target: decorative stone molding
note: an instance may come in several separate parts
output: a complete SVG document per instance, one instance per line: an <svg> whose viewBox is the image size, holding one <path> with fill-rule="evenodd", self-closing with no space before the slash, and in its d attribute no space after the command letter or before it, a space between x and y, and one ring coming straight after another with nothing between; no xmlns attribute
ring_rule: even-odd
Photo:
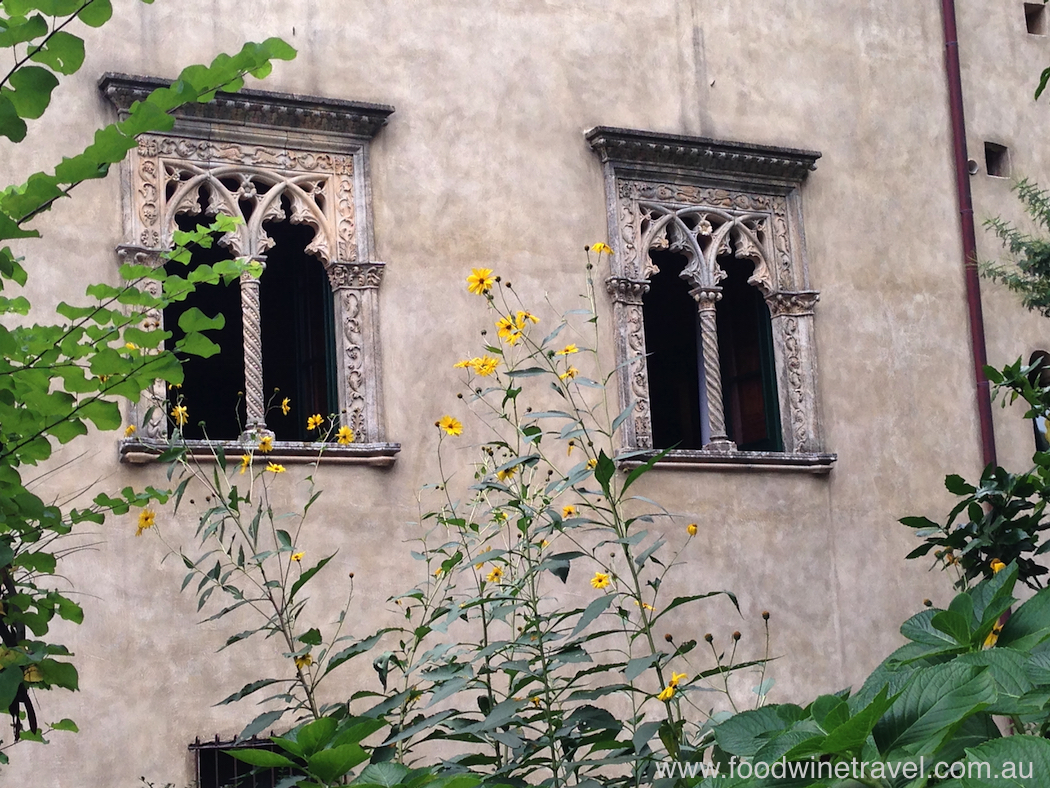
<svg viewBox="0 0 1050 788"><path fill-rule="evenodd" d="M785 453L773 456L811 455L823 458L819 463L787 462L785 466L828 468L835 455L822 455L823 442L817 410L817 386L813 323L818 293L810 289L803 232L800 187L820 156L817 152L597 126L585 135L604 165L611 256L607 290L613 298L621 410L631 405L633 413L620 430L624 450L653 449L642 305L650 277L658 271L649 254L653 250L668 250L684 255L688 263L682 273L697 304L703 354L710 439L701 452L680 453L689 464L710 467L742 462L756 452L738 452L726 434L719 370L715 304L721 296L719 282L727 276L718 263L719 256L730 255L751 261L755 269L747 282L760 290L771 312L778 391ZM718 463L696 461L705 453L719 455ZM777 464L764 457L756 466Z"/></svg>
<svg viewBox="0 0 1050 788"><path fill-rule="evenodd" d="M383 105L247 90L234 94L219 93L211 104L193 104L177 111L174 129L166 134L143 134L122 167L125 243L117 248L120 259L158 266L165 250L170 249L178 215L229 215L241 220L236 229L218 241L235 255L265 263L265 254L273 245L265 223L284 220L310 227L314 234L305 251L323 263L333 289L341 421L355 431L355 442L386 447L382 408L378 322L378 295L384 264L375 260L371 216L368 152L370 141L394 110ZM258 279L241 277L247 429L252 436L267 434L262 376L262 353ZM170 83L156 78L106 74L99 87L124 118L133 102ZM143 437L161 441L165 436L162 416L158 425L145 425ZM137 425L153 402L142 402L131 415ZM163 401L162 385L150 397Z"/></svg>

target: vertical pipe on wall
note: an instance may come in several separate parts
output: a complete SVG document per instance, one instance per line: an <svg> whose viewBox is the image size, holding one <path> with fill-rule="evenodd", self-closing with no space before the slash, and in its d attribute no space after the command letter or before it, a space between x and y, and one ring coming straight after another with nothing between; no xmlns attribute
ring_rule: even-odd
<svg viewBox="0 0 1050 788"><path fill-rule="evenodd" d="M956 185L964 263L965 284L976 389L976 400L980 429L983 465L997 464L992 415L990 384L983 371L987 360L979 274L977 268L976 243L973 207L969 179L959 51L954 0L942 0L942 16Z"/></svg>

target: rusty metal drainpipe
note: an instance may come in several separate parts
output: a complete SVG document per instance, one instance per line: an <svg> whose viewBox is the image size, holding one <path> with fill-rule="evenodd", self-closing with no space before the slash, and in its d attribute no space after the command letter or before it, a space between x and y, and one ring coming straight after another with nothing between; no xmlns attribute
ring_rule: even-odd
<svg viewBox="0 0 1050 788"><path fill-rule="evenodd" d="M983 465L997 464L992 415L990 384L983 371L987 358L977 258L973 207L969 179L959 51L954 0L942 0L942 16L956 184L964 262L965 283L976 388L976 399L980 428Z"/></svg>

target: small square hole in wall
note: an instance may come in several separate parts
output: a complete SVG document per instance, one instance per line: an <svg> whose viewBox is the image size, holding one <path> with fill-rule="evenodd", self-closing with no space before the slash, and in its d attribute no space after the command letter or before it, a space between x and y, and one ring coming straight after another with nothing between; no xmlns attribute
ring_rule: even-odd
<svg viewBox="0 0 1050 788"><path fill-rule="evenodd" d="M996 177L1009 177L1010 173L1009 158L1008 148L999 144L988 142L984 143L985 150L986 170L988 175Z"/></svg>
<svg viewBox="0 0 1050 788"><path fill-rule="evenodd" d="M1027 31L1029 34L1038 35L1047 35L1047 5L1041 2L1035 3L1025 3L1024 7Z"/></svg>

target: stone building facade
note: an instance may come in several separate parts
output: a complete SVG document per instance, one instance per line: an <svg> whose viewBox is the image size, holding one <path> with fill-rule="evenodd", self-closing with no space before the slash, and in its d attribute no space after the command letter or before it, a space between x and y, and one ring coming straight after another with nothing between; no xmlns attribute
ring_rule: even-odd
<svg viewBox="0 0 1050 788"><path fill-rule="evenodd" d="M601 258L603 355L632 414L620 432L623 449L659 448L668 401L643 358L658 334L644 313L661 267L675 269L695 306L695 436L647 477L642 493L701 525L701 539L687 567L698 588L735 590L745 616L713 604L703 619L675 622L682 635L739 629L754 643L758 611L772 612L775 699L786 701L857 682L898 644L897 626L926 599L948 600L948 579L902 557L915 545L902 515L947 513L946 473L976 476L985 462L973 358L941 7L935 3L656 0L645 4L588 0L302 2L251 7L225 0L182 0L177 4L119 4L117 18L88 42L88 62L54 96L54 137L28 144L4 165L12 181L82 147L150 84L247 41L280 35L300 51L252 92L183 114L172 133L144 138L119 175L86 186L43 219L27 294L40 311L80 296L92 281L115 281L119 260L152 260L181 215L253 205L232 245L238 254L263 258L273 242L262 223L287 218L304 232L307 254L322 265L332 293L334 396L360 440L332 451L317 473L323 489L305 549L338 552L334 571L357 573L362 610L382 611L387 597L403 590L420 486L436 479L434 419L459 408L456 360L472 350L485 318L463 283L471 267L495 268L527 299L571 309L579 291L587 243L607 242L615 255ZM65 637L77 654L81 692L44 701L80 723L81 734L57 736L47 750L18 748L4 777L15 785L110 786L193 781L192 740L236 734L255 707L212 706L276 659L242 647L215 653L228 634L216 624L199 625L194 600L178 593L182 573L157 540L134 539L134 525L113 520L67 563L66 575L83 594L86 622ZM1050 109L1030 95L1050 52L1042 5L1003 0L956 0L973 216L1025 221L1009 187L1016 175L1050 184L1050 155L1037 141ZM755 310L768 309L762 435L744 437L742 383L728 380L717 325L739 262ZM144 423L141 441L94 434L65 449L49 482L58 491L164 482L147 440L164 435L160 420ZM1023 311L1009 293L982 282L980 300L989 363L1001 365L1050 344L1046 321ZM266 357L251 329L264 330L256 286L240 288L247 424L265 431ZM1000 464L1026 468L1033 432L1016 409L994 409L992 426ZM978 256L999 257L996 241L977 227ZM192 517L168 522L167 534L192 533ZM294 463L297 441L278 437L278 452ZM283 490L291 504L302 504L300 487ZM144 420L149 404L138 403L128 418Z"/></svg>

